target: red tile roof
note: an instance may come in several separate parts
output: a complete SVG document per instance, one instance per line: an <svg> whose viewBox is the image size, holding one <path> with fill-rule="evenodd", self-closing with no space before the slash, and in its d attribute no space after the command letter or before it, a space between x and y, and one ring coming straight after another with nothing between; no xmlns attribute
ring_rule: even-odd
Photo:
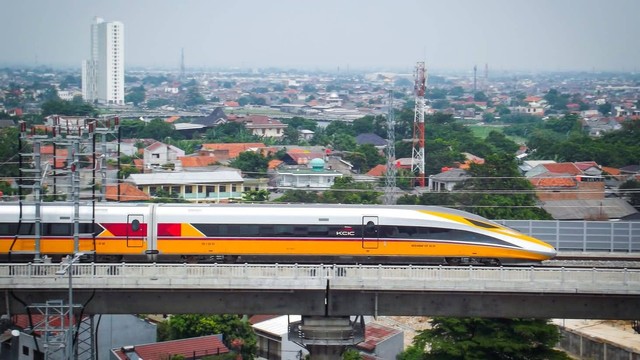
<svg viewBox="0 0 640 360"><path fill-rule="evenodd" d="M166 119L165 118L165 122L170 123L172 123L180 119L182 117L178 116L172 116L170 117Z"/></svg>
<svg viewBox="0 0 640 360"><path fill-rule="evenodd" d="M556 163L542 164L549 172L558 174L562 174L579 175L583 172L573 163L564 162L566 163Z"/></svg>
<svg viewBox="0 0 640 360"><path fill-rule="evenodd" d="M379 177L384 176L384 175L386 172L386 165L377 165L368 172L367 171L366 175L377 177Z"/></svg>
<svg viewBox="0 0 640 360"><path fill-rule="evenodd" d="M278 167L279 165L283 163L283 161L275 159L269 161L268 165L268 169L274 169Z"/></svg>
<svg viewBox="0 0 640 360"><path fill-rule="evenodd" d="M202 150L214 151L217 150L227 150L231 159L236 158L240 153L248 150L254 148L266 148L265 144L261 143L211 143L202 145Z"/></svg>
<svg viewBox="0 0 640 360"><path fill-rule="evenodd" d="M128 183L119 184L120 190L120 197L118 197L118 187L115 185L106 185L106 199L112 201L118 201L122 202L129 201L146 201L150 200L150 196L137 188L133 185Z"/></svg>
<svg viewBox="0 0 640 360"><path fill-rule="evenodd" d="M193 358L195 353L195 358L201 358L207 355L227 354L229 350L221 341L217 335L209 335L200 337L147 344L134 346L134 350L138 357L145 360L164 360L169 358L173 355L182 355L186 358ZM122 348L114 351L120 360L129 360Z"/></svg>
<svg viewBox="0 0 640 360"><path fill-rule="evenodd" d="M178 157L178 159L181 163L183 168L196 167L205 167L216 163L217 161L216 156L186 156L182 157Z"/></svg>
<svg viewBox="0 0 640 360"><path fill-rule="evenodd" d="M620 175L621 173L619 169L611 167L607 167L603 166L602 169L602 170L611 175Z"/></svg>
<svg viewBox="0 0 640 360"><path fill-rule="evenodd" d="M538 188L547 188L568 187L575 187L576 183L574 179L570 177L534 177L529 179L534 186Z"/></svg>
<svg viewBox="0 0 640 360"><path fill-rule="evenodd" d="M576 162L573 164L580 169L582 171L584 171L590 168L594 167L598 168L600 166L594 161L585 161L583 162Z"/></svg>
<svg viewBox="0 0 640 360"><path fill-rule="evenodd" d="M365 328L365 340L356 345L357 348L369 352L373 352L378 344L401 332L396 329L388 327L375 323L368 323Z"/></svg>

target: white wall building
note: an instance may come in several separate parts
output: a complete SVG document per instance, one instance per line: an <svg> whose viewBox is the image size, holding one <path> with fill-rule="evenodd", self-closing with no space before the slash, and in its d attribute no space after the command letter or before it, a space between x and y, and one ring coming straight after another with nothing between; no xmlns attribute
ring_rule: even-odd
<svg viewBox="0 0 640 360"><path fill-rule="evenodd" d="M124 25L120 22L116 21L112 22L106 22L101 18L96 17L94 22L91 26L91 58L82 62L82 88L83 100L91 102L96 101L106 104L124 104Z"/></svg>

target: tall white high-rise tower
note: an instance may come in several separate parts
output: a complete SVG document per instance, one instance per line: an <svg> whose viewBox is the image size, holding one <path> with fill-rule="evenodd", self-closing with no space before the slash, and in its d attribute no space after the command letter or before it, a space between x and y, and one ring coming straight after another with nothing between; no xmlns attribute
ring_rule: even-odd
<svg viewBox="0 0 640 360"><path fill-rule="evenodd" d="M105 22L102 18L96 17L91 27L91 56L89 60L83 61L82 72L82 86L83 100L91 102L97 101L104 104L124 104L124 25L120 22L116 21L112 22Z"/></svg>

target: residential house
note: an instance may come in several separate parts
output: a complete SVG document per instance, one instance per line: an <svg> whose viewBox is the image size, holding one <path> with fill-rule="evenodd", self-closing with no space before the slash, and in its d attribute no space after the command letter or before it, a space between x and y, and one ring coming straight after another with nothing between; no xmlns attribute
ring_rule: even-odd
<svg viewBox="0 0 640 360"><path fill-rule="evenodd" d="M212 356L227 354L231 351L222 343L222 335L208 335L205 336L161 342L124 346L113 349L111 359L118 360L130 360L134 359L143 360L163 360L179 358L186 359L197 360Z"/></svg>
<svg viewBox="0 0 640 360"><path fill-rule="evenodd" d="M243 123L246 129L250 131L254 135L262 137L275 138L280 138L284 136L284 130L288 127L277 119L273 119L267 116L259 115L250 115L245 117L238 117L235 121Z"/></svg>
<svg viewBox="0 0 640 360"><path fill-rule="evenodd" d="M264 143L206 143L208 144L203 144L199 151L199 154L205 156L213 156L221 162L232 160L238 157L241 152L248 151L260 152L266 155L268 149Z"/></svg>
<svg viewBox="0 0 640 360"><path fill-rule="evenodd" d="M208 116L204 117L195 119L190 123L194 124L203 125L208 128L214 127L218 125L223 124L227 122L227 116L224 112L223 108L217 106Z"/></svg>
<svg viewBox="0 0 640 360"><path fill-rule="evenodd" d="M435 175L430 175L428 179L428 190L433 192L448 191L452 191L455 186L470 178L470 177L465 170L456 168L452 168Z"/></svg>
<svg viewBox="0 0 640 360"><path fill-rule="evenodd" d="M282 169L277 170L276 175L276 186L279 188L301 188L324 189L329 189L334 184L336 177L342 177L343 174L334 170L325 170L325 162L320 158L314 158L309 163L309 168L302 168L298 167L294 168Z"/></svg>
<svg viewBox="0 0 640 360"><path fill-rule="evenodd" d="M270 359L293 360L304 359L308 354L307 350L295 343L289 340L289 323L302 320L300 315L285 316L269 317L263 320L256 316L250 319L254 331L257 337L258 357L262 359Z"/></svg>
<svg viewBox="0 0 640 360"><path fill-rule="evenodd" d="M370 144L380 150L386 148L387 144L387 140L373 133L365 133L363 134L359 134L355 139L357 144L360 145Z"/></svg>
<svg viewBox="0 0 640 360"><path fill-rule="evenodd" d="M78 343L86 345L89 341L89 337L95 334L97 347L96 351L100 359L110 359L111 349L135 343L149 343L155 341L157 332L156 325L150 322L133 315L118 315L102 314L99 322L89 322L87 316L79 323ZM33 330L37 336L35 337L30 332L21 332L9 345L12 353L21 354L18 359L44 359L45 342L41 332L45 331L44 324L48 325L49 332L56 329L65 330L66 320L59 315L63 312L53 314L46 317L42 314L24 315L14 315L11 320L17 329L30 329L33 325ZM54 350L49 358L57 358L61 353ZM2 358L6 358L4 352L7 344L4 345L0 351ZM89 331L89 324L93 324L93 331ZM11 350L15 347L16 351Z"/></svg>
<svg viewBox="0 0 640 360"><path fill-rule="evenodd" d="M133 184L145 193L151 196L155 196L161 190L171 195L193 202L212 202L216 203L223 202L227 202L232 199L241 198L244 190L244 180L238 171L230 171L201 172L171 172L163 173L131 174L126 181Z"/></svg>
<svg viewBox="0 0 640 360"><path fill-rule="evenodd" d="M396 359L399 354L404 350L404 334L402 331L373 322L368 322L365 327L365 336L364 341L358 343L355 347L360 353L363 358L372 359Z"/></svg>
<svg viewBox="0 0 640 360"><path fill-rule="evenodd" d="M185 156L185 152L181 149L171 145L160 142L155 142L145 148L143 156L145 169L149 170L162 167L170 164L174 167L179 157Z"/></svg>
<svg viewBox="0 0 640 360"><path fill-rule="evenodd" d="M540 164L528 171L525 175L531 182L536 189L536 194L539 200L543 201L564 200L596 200L604 198L604 191L605 185L602 171L595 162L582 162L568 163L550 163Z"/></svg>

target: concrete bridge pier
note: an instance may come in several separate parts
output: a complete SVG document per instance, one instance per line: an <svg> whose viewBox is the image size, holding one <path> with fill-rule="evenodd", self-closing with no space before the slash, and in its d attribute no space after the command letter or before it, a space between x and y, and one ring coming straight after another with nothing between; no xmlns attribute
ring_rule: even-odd
<svg viewBox="0 0 640 360"><path fill-rule="evenodd" d="M289 323L289 339L308 350L312 360L339 360L346 347L354 345L364 340L364 320L362 316L356 316L354 320L347 316L332 317L324 316L303 316L301 320Z"/></svg>

